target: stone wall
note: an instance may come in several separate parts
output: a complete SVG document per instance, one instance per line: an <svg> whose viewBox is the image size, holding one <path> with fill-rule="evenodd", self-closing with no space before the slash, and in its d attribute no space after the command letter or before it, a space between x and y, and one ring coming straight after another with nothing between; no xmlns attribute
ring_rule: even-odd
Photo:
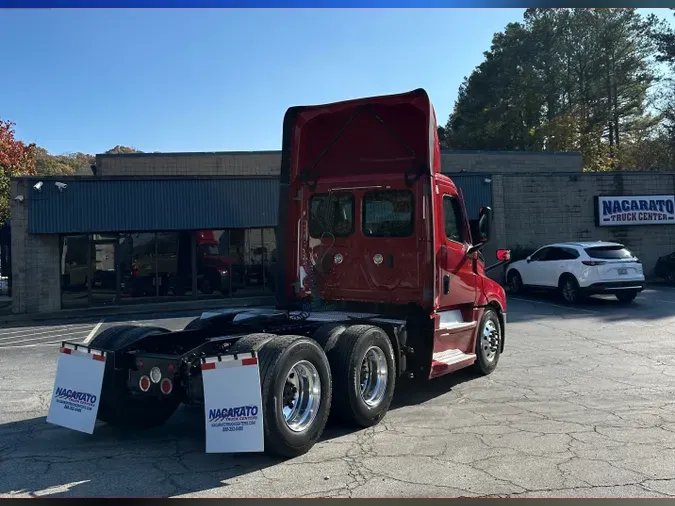
<svg viewBox="0 0 675 506"><path fill-rule="evenodd" d="M213 176L263 176L278 175L280 170L281 156L280 151L260 151L256 152L196 153L177 153L100 155L96 155L97 176L188 176L192 175Z"/></svg>
<svg viewBox="0 0 675 506"><path fill-rule="evenodd" d="M29 199L30 182L25 180L13 180L11 190L11 223L12 269L12 313L30 313L55 311L61 308L60 282L59 243L59 237L55 235L35 235L27 233L28 225L27 204L25 199L23 203L13 200L14 196L21 195Z"/></svg>
<svg viewBox="0 0 675 506"><path fill-rule="evenodd" d="M97 176L172 176L203 175L208 176L279 175L281 156L281 151L258 151L253 152L179 153L159 153L100 155L96 156ZM493 174L502 173L555 172L582 172L582 161L580 153L544 153L457 151L442 152L442 171L448 173L465 171Z"/></svg>
<svg viewBox="0 0 675 506"><path fill-rule="evenodd" d="M460 172L464 170L468 172L480 172L488 174L514 173L565 172L581 172L583 163L581 153L575 153L513 152L450 151L442 152L442 171L446 173Z"/></svg>
<svg viewBox="0 0 675 506"><path fill-rule="evenodd" d="M648 225L595 227L594 195L659 195L675 193L675 174L643 173L626 173L610 174L584 173L578 174L505 175L493 177L493 194L495 213L495 247L535 247L554 242L603 240L621 242L638 255L643 263L646 274L650 276L658 257L675 251L675 225Z"/></svg>

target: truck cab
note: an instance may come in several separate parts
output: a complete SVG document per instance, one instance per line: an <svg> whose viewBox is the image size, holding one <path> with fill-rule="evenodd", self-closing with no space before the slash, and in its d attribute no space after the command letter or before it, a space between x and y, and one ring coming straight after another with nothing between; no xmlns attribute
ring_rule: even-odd
<svg viewBox="0 0 675 506"><path fill-rule="evenodd" d="M419 365L424 375L437 376L473 363L476 331L485 308L492 307L498 316L502 335L507 310L503 287L486 276L480 250L490 238L491 209L480 209L480 237L473 238L460 191L449 177L441 173L441 158L435 113L427 94L422 89L402 94L353 100L334 104L290 108L285 117L281 175L280 224L280 265L284 265L277 286L277 299L283 308L308 306L372 312L405 318L409 326L419 327L417 348L425 351ZM504 260L509 253L500 249L498 260Z"/></svg>

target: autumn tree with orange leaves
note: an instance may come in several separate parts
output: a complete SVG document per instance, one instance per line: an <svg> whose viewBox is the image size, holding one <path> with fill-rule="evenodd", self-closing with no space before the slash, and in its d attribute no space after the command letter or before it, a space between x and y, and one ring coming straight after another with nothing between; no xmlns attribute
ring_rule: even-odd
<svg viewBox="0 0 675 506"><path fill-rule="evenodd" d="M8 121L0 120L0 226L6 222L10 216L10 179L17 176L30 175L36 175L35 157L36 149L36 144L27 144L15 138L14 123Z"/></svg>

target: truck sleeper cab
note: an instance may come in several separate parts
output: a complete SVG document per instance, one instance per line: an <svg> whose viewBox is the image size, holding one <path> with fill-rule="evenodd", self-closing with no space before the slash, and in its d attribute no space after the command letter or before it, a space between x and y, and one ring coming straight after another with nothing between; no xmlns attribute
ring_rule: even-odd
<svg viewBox="0 0 675 506"><path fill-rule="evenodd" d="M203 366L212 357L252 357L259 370L265 452L290 458L307 452L319 440L329 415L352 427L368 427L379 423L388 411L399 377L427 380L472 365L481 375L493 372L504 349L506 302L503 288L486 276L486 272L509 259L508 250L498 250L497 263L486 268L479 251L490 239L492 213L489 208L480 209L480 239L473 241L461 195L449 177L440 174L440 155L434 110L425 91L414 92L288 109L284 122L277 250L276 307L231 309L203 314L178 333L157 327L117 326L104 330L84 349L107 351L97 418L114 425L141 428L163 424L181 403L203 405L208 419L212 407L205 404ZM64 342L67 349L83 346Z"/></svg>

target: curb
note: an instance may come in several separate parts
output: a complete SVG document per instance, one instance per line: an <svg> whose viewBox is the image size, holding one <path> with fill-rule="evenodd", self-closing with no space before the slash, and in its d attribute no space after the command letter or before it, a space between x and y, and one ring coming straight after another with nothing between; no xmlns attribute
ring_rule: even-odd
<svg viewBox="0 0 675 506"><path fill-rule="evenodd" d="M136 315L158 313L168 313L222 308L256 306L275 305L275 296L259 296L253 297L230 298L215 300L187 301L142 304L136 305L114 306L65 310L41 313L13 314L0 315L0 325L23 323L70 320L92 319L115 315Z"/></svg>

